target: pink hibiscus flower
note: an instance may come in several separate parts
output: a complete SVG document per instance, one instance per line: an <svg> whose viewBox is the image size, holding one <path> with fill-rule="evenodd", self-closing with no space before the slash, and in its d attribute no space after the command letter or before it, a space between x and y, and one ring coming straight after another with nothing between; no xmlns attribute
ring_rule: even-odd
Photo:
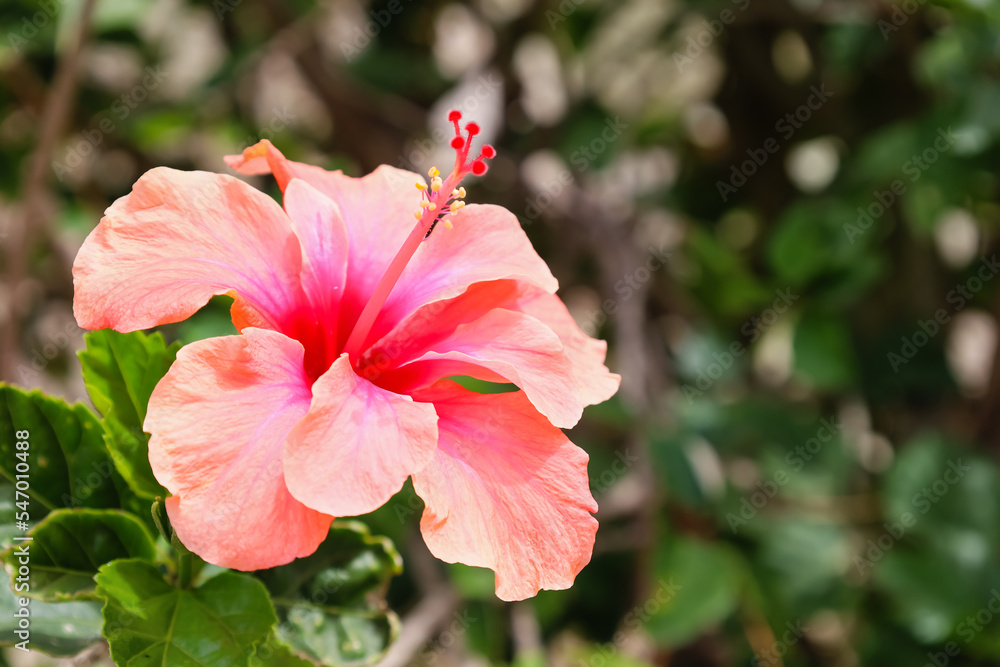
<svg viewBox="0 0 1000 667"><path fill-rule="evenodd" d="M283 193L284 206L234 176L156 168L142 176L129 194L116 201L84 243L74 263L74 312L81 327L129 332L185 319L218 294L233 296L232 319L240 334L203 340L184 347L152 395L144 428L151 434L149 457L156 479L172 493L165 506L181 542L208 562L242 571L273 567L312 553L326 536L332 517L369 513L387 502L410 477L425 506L420 529L437 558L495 570L497 596L507 600L528 598L541 589L566 589L590 559L597 527L586 468L589 457L560 431L578 422L584 407L613 396L620 380L604 366L606 345L583 334L554 293L558 284L509 211L493 205L464 205L463 177L484 174L494 150L486 145L475 160L468 153L478 127L470 122L462 136L459 113L453 111L455 167L445 179L433 168L429 186L416 174L385 166L360 179L288 160L265 140L226 161L243 175L273 174ZM516 385L520 391L491 395L472 393L447 377L466 376Z"/></svg>

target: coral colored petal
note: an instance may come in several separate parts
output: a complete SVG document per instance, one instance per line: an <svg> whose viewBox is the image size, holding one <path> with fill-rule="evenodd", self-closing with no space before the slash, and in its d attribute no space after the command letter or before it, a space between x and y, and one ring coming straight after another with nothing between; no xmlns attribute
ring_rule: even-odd
<svg viewBox="0 0 1000 667"><path fill-rule="evenodd" d="M307 414L288 435L284 456L284 468L290 491L301 502L320 511L341 516L364 514L380 507L401 488L407 477L423 468L431 458L437 446L436 412L431 404L414 402L411 398L386 391L355 375L347 355L342 355L314 385L312 404Z"/></svg>
<svg viewBox="0 0 1000 667"><path fill-rule="evenodd" d="M282 462L285 437L310 406L310 388L302 367L303 349L299 342L273 331L249 328L241 335L207 339L190 344L179 351L177 359L152 393L144 428L150 433L149 458L156 479L175 495L165 501L171 523L183 543L209 563L247 571L272 567L312 553L326 536L332 518L307 507L291 496L285 485Z"/></svg>
<svg viewBox="0 0 1000 667"><path fill-rule="evenodd" d="M296 178L287 185L284 194L284 207L290 219L295 233L302 243L303 259L301 283L310 307L297 314L295 332L284 331L304 343L307 353L306 363L312 377L319 377L337 357L338 349L337 341L339 306L344 291L348 250L347 234L339 209L335 203L306 182Z"/></svg>
<svg viewBox="0 0 1000 667"><path fill-rule="evenodd" d="M251 154L246 154L252 147L246 148L244 154L238 155L228 155L224 157L225 164L239 173L249 176L256 176L265 175L271 173L271 169L265 156L263 153Z"/></svg>
<svg viewBox="0 0 1000 667"><path fill-rule="evenodd" d="M547 292L555 292L559 285L545 263L537 254L515 216L502 207L490 205L470 205L449 216L453 229L438 228L417 250L385 304L368 339L369 343L377 341L404 318L426 304L460 295L473 283L510 278L518 278Z"/></svg>
<svg viewBox="0 0 1000 667"><path fill-rule="evenodd" d="M592 405L604 402L616 393L620 385L621 377L609 371L605 363L607 348L606 341L592 338L582 331L559 297L528 287L522 290L512 307L543 322L558 336L571 363L576 381L577 394L584 405Z"/></svg>
<svg viewBox="0 0 1000 667"><path fill-rule="evenodd" d="M427 304L405 318L390 332L369 349L362 358L360 370L363 374L373 374L381 370L398 367L416 359L426 351L450 336L458 326L472 322L496 308L518 311L534 317L549 327L559 338L573 369L576 393L584 405L597 404L610 398L618 389L620 377L609 372L605 364L606 342L588 337L577 325L560 299L531 284L515 280L498 280L473 284L460 296Z"/></svg>
<svg viewBox="0 0 1000 667"><path fill-rule="evenodd" d="M228 166L239 173L250 176L257 176L272 173L283 192L291 180L296 177L311 181L311 175L320 178L327 172L319 167L289 160L267 139L263 139L257 143L248 147L239 155L225 155L224 160Z"/></svg>
<svg viewBox="0 0 1000 667"><path fill-rule="evenodd" d="M130 194L118 199L83 244L74 263L74 310L78 323L86 329L112 328L125 332L185 319L217 294L236 293L247 311L274 328L302 297L299 282L301 250L287 217L271 198L233 177L203 172L185 172L158 167L141 176Z"/></svg>
<svg viewBox="0 0 1000 667"><path fill-rule="evenodd" d="M420 385L400 386L401 382L417 379L426 384L455 373L457 362L467 375L492 381L499 376L521 388L539 411L561 428L571 428L580 420L584 406L576 394L573 368L558 337L546 326L535 318L513 311L495 309L473 322L459 326L447 338L436 343L413 363L424 371L422 377L411 375L407 365L385 373L379 379L380 386L408 391Z"/></svg>
<svg viewBox="0 0 1000 667"><path fill-rule="evenodd" d="M426 504L420 527L430 551L441 560L494 569L496 576L496 595L503 600L518 600L533 596L541 589L566 590L591 557L598 522L591 515L598 509L589 489L586 453L572 443L533 408L520 392L485 396L467 391L448 380L415 397L433 402L439 416L439 447L431 464L413 476L415 491Z"/></svg>
<svg viewBox="0 0 1000 667"><path fill-rule="evenodd" d="M343 292L345 271L348 253L348 241L345 226L339 210L334 202L301 179L293 179L284 192L284 207L291 221L293 229L302 244L304 259L302 270L302 284L311 303L317 308L338 303Z"/></svg>

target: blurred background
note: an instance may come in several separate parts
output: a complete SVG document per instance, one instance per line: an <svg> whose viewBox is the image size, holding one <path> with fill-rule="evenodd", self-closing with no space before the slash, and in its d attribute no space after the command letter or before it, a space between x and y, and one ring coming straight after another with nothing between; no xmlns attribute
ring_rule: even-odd
<svg viewBox="0 0 1000 667"><path fill-rule="evenodd" d="M267 137L291 158L361 175L384 163L418 171L451 163L446 110L460 108L500 151L487 175L468 184L470 202L498 203L512 210L561 283L561 295L585 331L609 341L609 365L624 378L618 397L589 411L569 436L589 452L591 484L601 509L595 555L572 589L509 605L495 600L491 572L439 563L428 554L416 530L422 505L409 488L365 522L398 545L406 567L389 588L387 602L402 617L401 635L386 665L805 666L1000 664L1000 364L996 356L1000 287L997 247L1000 119L1000 5L992 0L478 0L471 2L384 0L1 0L0 13L0 317L3 381L86 401L76 354L83 341L72 316L71 260L106 208L152 166L226 171L222 158ZM186 341L233 332L223 298L186 323L163 328L167 338ZM6 650L12 665L55 663L31 661ZM277 196L273 181L253 183Z"/></svg>

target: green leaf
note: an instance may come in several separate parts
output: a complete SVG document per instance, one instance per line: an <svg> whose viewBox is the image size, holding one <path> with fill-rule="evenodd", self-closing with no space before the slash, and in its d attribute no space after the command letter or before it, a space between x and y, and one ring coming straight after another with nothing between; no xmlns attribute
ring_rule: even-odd
<svg viewBox="0 0 1000 667"><path fill-rule="evenodd" d="M139 430L123 426L114 416L103 420L105 431L105 441L110 454L118 470L136 495L147 500L160 496L165 496L169 493L155 480L148 458L148 443L149 435Z"/></svg>
<svg viewBox="0 0 1000 667"><path fill-rule="evenodd" d="M148 335L142 332L123 334L110 330L100 330L85 334L86 350L79 352L85 384L95 406L104 417L107 446L117 467L132 489L139 495L148 499L166 495L166 490L155 480L148 459L148 436L142 429L151 392L172 364L180 347L179 342L167 347L162 334Z"/></svg>
<svg viewBox="0 0 1000 667"><path fill-rule="evenodd" d="M865 136L856 150L848 172L848 180L859 187L866 189L870 186L879 185L883 186L900 177L902 165L925 146L921 138L921 129L913 121L898 121Z"/></svg>
<svg viewBox="0 0 1000 667"><path fill-rule="evenodd" d="M32 600L30 604L30 638L28 646L29 650L38 650L54 656L73 656L101 639L101 604L89 601L78 601L51 603ZM0 644L11 645L23 640L14 633L18 628L18 617L13 616L23 606L18 603L19 594L12 591L7 573L0 568Z"/></svg>
<svg viewBox="0 0 1000 667"><path fill-rule="evenodd" d="M12 481L16 481L16 465L23 462L16 456L15 440L9 436L18 431L27 431L29 445L27 458L29 491L32 501L30 508L32 520L40 519L44 513L61 507L76 506L97 508L122 506L121 495L116 487L116 473L103 442L103 430L98 420L85 406L78 404L70 406L61 400L48 397L37 391L27 392L8 385L0 385L0 431L4 436L0 441L0 474Z"/></svg>
<svg viewBox="0 0 1000 667"><path fill-rule="evenodd" d="M742 257L705 230L693 227L686 241L686 250L701 269L702 273L696 290L715 311L725 315L738 315L754 309L773 298L771 293L747 267Z"/></svg>
<svg viewBox="0 0 1000 667"><path fill-rule="evenodd" d="M103 634L108 639L114 664L135 667L167 665L174 667L190 667L246 664L256 649L254 645L265 639L277 619L263 585L248 575L226 572L216 575L195 590L179 590L168 585L155 567L139 559L118 560L101 567L97 577L97 594L106 601L103 610Z"/></svg>
<svg viewBox="0 0 1000 667"><path fill-rule="evenodd" d="M154 501L151 506L151 515L155 526L160 535L168 542L172 541L173 532L163 499L158 497Z"/></svg>
<svg viewBox="0 0 1000 667"><path fill-rule="evenodd" d="M973 551L996 550L1000 535L1000 473L995 464L939 434L924 432L901 446L890 470L886 473L882 498L886 518L899 523L908 513L912 518L906 532L937 544L946 551L953 551L956 559ZM967 543L971 537L981 542L973 548Z"/></svg>
<svg viewBox="0 0 1000 667"><path fill-rule="evenodd" d="M845 321L842 317L815 311L806 311L796 326L793 345L796 373L810 384L820 390L833 390L842 389L854 382L857 376L857 366L850 331Z"/></svg>
<svg viewBox="0 0 1000 667"><path fill-rule="evenodd" d="M678 538L659 553L657 570L659 586L649 602L641 607L647 619L647 629L658 642L672 646L682 645L699 636L724 619L736 608L743 581L743 575L740 560L723 545L684 538Z"/></svg>
<svg viewBox="0 0 1000 667"><path fill-rule="evenodd" d="M781 281L793 288L813 282L823 276L851 269L864 257L868 243L879 237L874 224L868 229L859 226L856 209L839 200L820 200L795 203L788 207L775 222L772 234L767 246L767 256L770 264Z"/></svg>
<svg viewBox="0 0 1000 667"><path fill-rule="evenodd" d="M333 522L328 537L312 555L297 560L291 564L257 573L273 596L286 598L293 597L308 600L321 605L327 604L342 607L368 608L367 598L373 592L384 594L392 577L402 572L402 558L388 537L372 536L366 525L356 521L338 520Z"/></svg>
<svg viewBox="0 0 1000 667"><path fill-rule="evenodd" d="M258 573L272 593L281 623L278 628L278 638L288 644L297 652L324 665L366 665L377 661L395 638L398 631L398 619L382 600L391 578L402 571L402 562L398 552L388 538L371 536L365 525L354 521L334 521L328 537L314 554L288 565Z"/></svg>
<svg viewBox="0 0 1000 667"><path fill-rule="evenodd" d="M650 663L625 655L613 644L585 644L573 648L571 653L572 657L568 664L583 665L600 665L604 667L652 667ZM525 667L524 663L518 661L511 667ZM543 660L542 664L546 664Z"/></svg>
<svg viewBox="0 0 1000 667"><path fill-rule="evenodd" d="M253 667L313 667L314 663L297 656L289 646L279 640L276 634L272 632L265 641L256 646L254 655L250 663Z"/></svg>
<svg viewBox="0 0 1000 667"><path fill-rule="evenodd" d="M756 541L755 566L756 581L764 591L765 612L775 628L780 628L788 618L805 618L820 612L830 601L830 596L839 590L845 571L852 568L852 533L844 527L797 514L776 514L772 517L767 515L758 515L752 518L747 527L747 535ZM811 484L814 494L824 494L822 477ZM795 477L807 477L804 470L798 473L790 472ZM823 465L822 460L814 460L813 465Z"/></svg>
<svg viewBox="0 0 1000 667"><path fill-rule="evenodd" d="M276 600L280 615L284 619L279 627L278 636L295 650L327 667L371 665L378 661L398 634L399 621L393 612L363 612L359 610L348 612L338 608L300 603L284 606Z"/></svg>
<svg viewBox="0 0 1000 667"><path fill-rule="evenodd" d="M963 617L974 613L987 602L995 580L985 581L963 562L955 559L937 549L917 549L904 545L893 544L888 551L881 550L876 541L880 536L876 536L860 558L868 558L868 552L879 560L870 560L863 567L871 570L875 588L884 595L889 607L889 616L924 643L936 643L944 641L962 621Z"/></svg>
<svg viewBox="0 0 1000 667"><path fill-rule="evenodd" d="M903 204L906 216L915 231L926 235L933 233L936 224L947 207L946 195L938 183L929 176L909 185L902 197Z"/></svg>
<svg viewBox="0 0 1000 667"><path fill-rule="evenodd" d="M156 556L156 548L152 537L143 523L131 514L116 510L75 509L53 511L28 534L34 538L29 545L31 576L31 590L24 595L49 602L95 598L93 578L101 564L117 559L130 558L153 560ZM18 568L18 555L15 546L0 554L0 559L12 572Z"/></svg>

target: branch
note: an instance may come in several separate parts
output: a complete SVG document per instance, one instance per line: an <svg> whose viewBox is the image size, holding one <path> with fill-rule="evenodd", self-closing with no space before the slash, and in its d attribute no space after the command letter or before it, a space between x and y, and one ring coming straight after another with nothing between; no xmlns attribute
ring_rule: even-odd
<svg viewBox="0 0 1000 667"><path fill-rule="evenodd" d="M76 78L79 56L87 37L96 0L85 0L75 35L71 44L60 56L51 90L47 97L40 124L39 140L32 155L24 188L24 201L20 224L15 219L10 226L6 249L7 283L15 293L27 271L27 259L32 233L36 227L44 230L49 224L43 213L50 156L64 124L76 90ZM20 314L15 307L10 309L3 336L3 354L0 358L0 377L11 377L19 351Z"/></svg>
<svg viewBox="0 0 1000 667"><path fill-rule="evenodd" d="M102 662L110 658L110 654L109 647L106 641L102 640L86 649L69 660L68 663L69 667L88 667Z"/></svg>
<svg viewBox="0 0 1000 667"><path fill-rule="evenodd" d="M404 667L410 664L420 649L427 644L436 633L450 618L459 601L458 597L448 585L442 585L429 595L425 596L421 602L403 619L401 632L398 639L390 648L378 667Z"/></svg>

